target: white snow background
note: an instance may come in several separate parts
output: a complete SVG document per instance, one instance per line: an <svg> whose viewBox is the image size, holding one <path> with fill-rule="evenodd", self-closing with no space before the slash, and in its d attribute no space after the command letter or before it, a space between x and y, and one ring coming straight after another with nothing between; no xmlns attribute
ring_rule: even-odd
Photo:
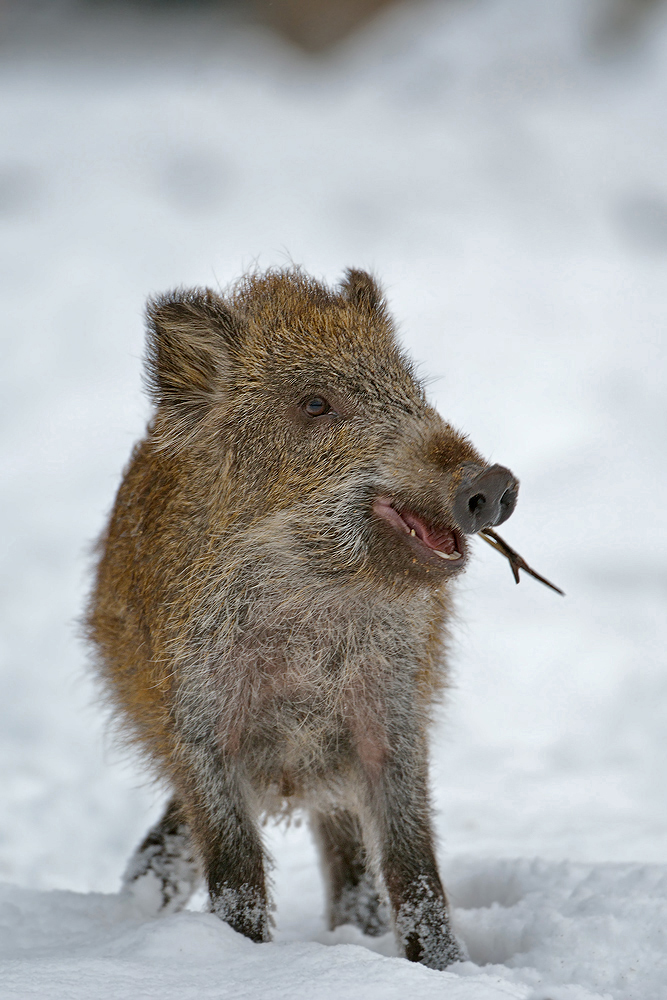
<svg viewBox="0 0 667 1000"><path fill-rule="evenodd" d="M271 35L210 13L150 15L106 7L67 18L59 8L0 50L0 270L2 341L0 376L2 751L0 841L0 997L4 998L304 998L446 998L450 1000L656 1000L667 997L667 633L666 438L667 198L667 17L660 6L632 46L603 50L591 41L602 5L591 0L475 0L395 8L330 55L314 61ZM371 267L382 280L408 348L430 380L430 396L489 458L509 465L523 481L518 509L502 533L532 565L566 590L565 600L526 577L516 588L506 563L482 543L459 589L452 690L434 733L432 778L442 872L470 960L440 974L397 958L391 936L370 941L351 928L326 932L319 872L306 827L267 828L277 903L275 942L253 945L202 909L152 921L125 909L115 891L127 857L163 804L140 770L110 750L75 626L88 584L88 547L101 528L127 457L149 411L141 390L142 312L145 295L181 284L224 285L249 267L291 262L334 283L347 265Z"/></svg>

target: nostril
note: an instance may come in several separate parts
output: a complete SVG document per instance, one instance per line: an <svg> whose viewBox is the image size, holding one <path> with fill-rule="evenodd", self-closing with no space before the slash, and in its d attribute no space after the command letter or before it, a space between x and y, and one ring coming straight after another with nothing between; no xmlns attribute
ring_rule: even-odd
<svg viewBox="0 0 667 1000"><path fill-rule="evenodd" d="M487 501L483 493L477 493L468 500L468 507L471 514L475 514L484 507Z"/></svg>

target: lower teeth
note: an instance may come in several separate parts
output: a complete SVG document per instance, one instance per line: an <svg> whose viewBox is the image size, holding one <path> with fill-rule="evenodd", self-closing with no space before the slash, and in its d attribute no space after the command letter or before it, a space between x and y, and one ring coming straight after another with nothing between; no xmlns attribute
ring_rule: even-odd
<svg viewBox="0 0 667 1000"><path fill-rule="evenodd" d="M453 561L461 558L461 553L457 551L451 553L447 553L434 549L435 554L439 556L440 558Z"/></svg>

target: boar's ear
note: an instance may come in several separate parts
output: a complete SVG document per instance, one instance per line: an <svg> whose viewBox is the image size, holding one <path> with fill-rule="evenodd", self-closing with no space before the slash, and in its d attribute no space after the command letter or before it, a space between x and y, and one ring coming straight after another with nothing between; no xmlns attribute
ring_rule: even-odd
<svg viewBox="0 0 667 1000"><path fill-rule="evenodd" d="M366 271L349 268L345 273L345 278L341 286L343 292L346 298L361 310L370 313L384 313L385 305L381 289L373 277Z"/></svg>
<svg viewBox="0 0 667 1000"><path fill-rule="evenodd" d="M150 299L147 305L147 346L145 366L146 380L150 395L158 406L169 411L183 430L193 427L209 408L216 390L221 388L225 372L229 367L229 356L242 331L242 321L219 296L207 289L175 290L177 291Z"/></svg>

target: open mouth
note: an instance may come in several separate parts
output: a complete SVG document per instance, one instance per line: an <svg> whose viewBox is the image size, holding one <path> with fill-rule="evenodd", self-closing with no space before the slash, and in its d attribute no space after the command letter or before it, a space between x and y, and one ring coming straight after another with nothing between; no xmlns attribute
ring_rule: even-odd
<svg viewBox="0 0 667 1000"><path fill-rule="evenodd" d="M397 531L408 536L414 546L424 554L435 556L447 563L456 563L464 558L462 536L453 528L432 525L409 509L396 509L389 498L379 497L374 502L372 510L390 524Z"/></svg>

